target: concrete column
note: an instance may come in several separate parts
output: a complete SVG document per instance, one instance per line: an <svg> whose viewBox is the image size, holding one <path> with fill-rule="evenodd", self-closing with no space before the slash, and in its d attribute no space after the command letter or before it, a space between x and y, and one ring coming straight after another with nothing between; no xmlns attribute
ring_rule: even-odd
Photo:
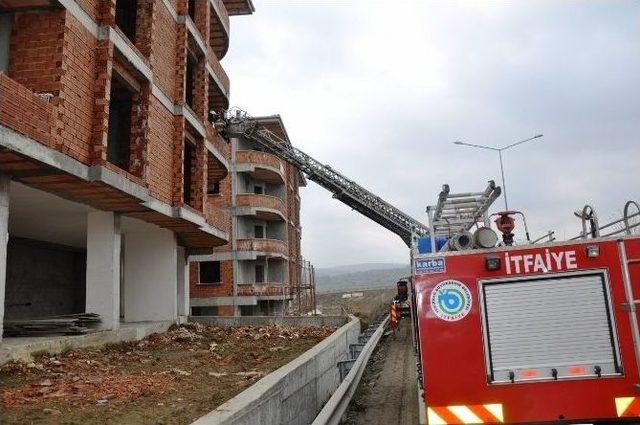
<svg viewBox="0 0 640 425"><path fill-rule="evenodd" d="M240 269L238 261L237 241L239 233L239 217L235 214L237 203L238 181L238 174L236 170L236 154L239 142L237 138L231 138L231 206L231 210L233 213L231 219L232 223L231 236L231 244L233 255L232 269L233 311L233 316L240 316L240 307L237 300L238 294L238 285L241 281L239 278L239 269Z"/></svg>
<svg viewBox="0 0 640 425"><path fill-rule="evenodd" d="M102 327L106 329L118 329L120 321L120 264L121 244L120 217L115 213L98 211L88 213L87 222L87 255L86 278L86 311L100 314L102 318Z"/></svg>
<svg viewBox="0 0 640 425"><path fill-rule="evenodd" d="M8 228L9 206L9 198L10 177L0 173L0 342L2 340L4 313L5 299L6 273L7 246L9 235Z"/></svg>
<svg viewBox="0 0 640 425"><path fill-rule="evenodd" d="M190 298L189 275L189 265L186 259L185 247L177 247L177 312L178 316L188 316L190 313L190 307L189 302Z"/></svg>
<svg viewBox="0 0 640 425"><path fill-rule="evenodd" d="M175 234L168 230L157 227L146 226L140 231L127 231L124 237L124 257L125 261L124 278L124 284L125 322L153 321L175 321L177 317L177 307L178 301L177 292L178 248Z"/></svg>

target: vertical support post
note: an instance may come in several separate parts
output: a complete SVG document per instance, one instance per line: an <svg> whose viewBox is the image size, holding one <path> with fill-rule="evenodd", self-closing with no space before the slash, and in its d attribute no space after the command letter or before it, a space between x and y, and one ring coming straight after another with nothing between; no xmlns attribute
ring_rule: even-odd
<svg viewBox="0 0 640 425"><path fill-rule="evenodd" d="M620 263L622 270L623 281L627 303L629 307L629 316L632 334L632 340L634 345L634 349L636 364L636 368L639 374L640 372L640 330L637 319L636 308L635 302L629 270L629 266L626 252L625 241L620 239L618 242L618 251L620 259Z"/></svg>
<svg viewBox="0 0 640 425"><path fill-rule="evenodd" d="M5 297L7 253L7 247L9 236L8 228L9 208L10 196L9 192L10 186L10 177L0 173L0 343L2 339L4 315Z"/></svg>
<svg viewBox="0 0 640 425"><path fill-rule="evenodd" d="M233 316L240 316L240 309L238 305L238 291L239 269L237 243L239 228L238 217L236 213L237 199L237 183L238 175L236 169L236 153L238 149L238 138L231 138L230 142L231 148L231 205L231 232L230 232L232 252L232 277L231 281L232 287L233 309Z"/></svg>
<svg viewBox="0 0 640 425"><path fill-rule="evenodd" d="M313 315L315 316L317 313L316 292L315 275L315 268L314 266L310 264L310 274L312 290L313 306Z"/></svg>
<svg viewBox="0 0 640 425"><path fill-rule="evenodd" d="M178 246L177 250L177 310L178 318L188 316L190 315L189 300L190 300L189 283L189 265L186 256L186 251L184 247Z"/></svg>
<svg viewBox="0 0 640 425"><path fill-rule="evenodd" d="M433 222L434 214L433 209L431 206L427 206L427 212L429 223L430 242L431 248L431 253L436 253L436 245L435 236L436 238Z"/></svg>
<svg viewBox="0 0 640 425"><path fill-rule="evenodd" d="M87 253L86 276L86 311L99 314L102 319L102 327L106 329L118 329L120 322L120 276L121 242L120 217L112 212L97 211L87 213Z"/></svg>

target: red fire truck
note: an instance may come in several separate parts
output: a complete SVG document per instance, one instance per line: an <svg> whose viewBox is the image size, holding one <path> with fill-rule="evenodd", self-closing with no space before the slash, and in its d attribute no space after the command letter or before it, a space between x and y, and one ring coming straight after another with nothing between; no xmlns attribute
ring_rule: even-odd
<svg viewBox="0 0 640 425"><path fill-rule="evenodd" d="M640 337L635 307L640 297L640 237L625 236L620 238L596 238L567 242L419 254L413 255L412 297L413 321L419 359L419 380L429 425L467 423L585 423L623 421L640 423Z"/></svg>

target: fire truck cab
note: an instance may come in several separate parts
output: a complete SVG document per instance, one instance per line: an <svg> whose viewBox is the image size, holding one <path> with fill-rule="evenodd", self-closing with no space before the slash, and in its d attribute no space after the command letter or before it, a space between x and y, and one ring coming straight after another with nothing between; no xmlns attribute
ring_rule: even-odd
<svg viewBox="0 0 640 425"><path fill-rule="evenodd" d="M412 316L419 360L418 371L427 421L430 425L461 423L590 423L620 421L640 422L640 367L639 334L635 308L640 299L640 238L628 236L621 238L584 239L579 241L421 254L414 252L412 260Z"/></svg>

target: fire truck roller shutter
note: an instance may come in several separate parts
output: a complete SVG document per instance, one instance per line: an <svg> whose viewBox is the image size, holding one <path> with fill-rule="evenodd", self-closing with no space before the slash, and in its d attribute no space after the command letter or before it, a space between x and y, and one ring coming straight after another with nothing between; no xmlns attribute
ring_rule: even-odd
<svg viewBox="0 0 640 425"><path fill-rule="evenodd" d="M592 273L568 274L530 278L482 282L485 339L489 380L493 382L509 382L620 375L618 347L613 327L610 303L604 273Z"/></svg>

